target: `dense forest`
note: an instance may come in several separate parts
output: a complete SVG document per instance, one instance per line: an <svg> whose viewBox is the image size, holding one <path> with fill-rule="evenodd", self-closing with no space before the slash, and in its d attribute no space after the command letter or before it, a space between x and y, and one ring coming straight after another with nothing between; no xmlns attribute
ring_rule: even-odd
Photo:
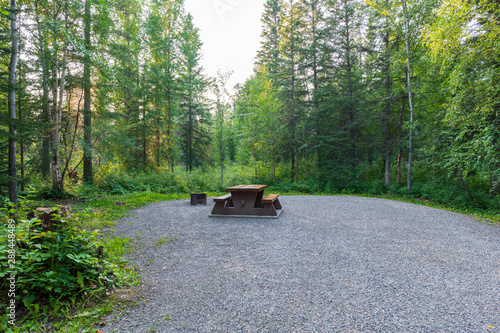
<svg viewBox="0 0 500 333"><path fill-rule="evenodd" d="M267 0L262 15L261 47L255 58L254 75L234 88L227 85L230 72L209 78L202 69L203 41L182 0L10 0L1 4L1 77L0 196L15 203L19 194L31 190L52 195L100 190L113 193L148 190L163 192L216 191L237 181L262 182L286 191L317 193L358 193L410 195L453 204L488 209L499 209L500 175L500 37L500 4L490 0Z"/></svg>

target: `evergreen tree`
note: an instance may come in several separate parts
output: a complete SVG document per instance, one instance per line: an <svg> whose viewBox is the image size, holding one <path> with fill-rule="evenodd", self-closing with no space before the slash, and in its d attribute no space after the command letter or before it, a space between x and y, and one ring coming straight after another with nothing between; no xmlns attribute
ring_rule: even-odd
<svg viewBox="0 0 500 333"><path fill-rule="evenodd" d="M198 29L193 26L192 17L189 13L185 18L183 24L183 28L180 34L180 65L181 63L179 83L181 117L180 118L180 126L184 159L186 170L192 171L193 167L201 165L204 162L208 161L208 155L210 140L207 128L207 124L208 116L203 96L207 83L202 74L202 68L200 65L202 43L200 39Z"/></svg>
<svg viewBox="0 0 500 333"><path fill-rule="evenodd" d="M280 129L281 139L285 159L290 162L290 177L292 182L296 180L298 153L298 149L301 145L301 131L305 115L305 97L307 92L304 83L304 53L305 43L304 38L306 25L304 19L305 10L301 2L293 0L288 0L283 4L283 8L281 14L282 27L280 30L280 41L281 59L277 81L278 81L281 98L283 102L283 112L280 118L284 126Z"/></svg>
<svg viewBox="0 0 500 333"><path fill-rule="evenodd" d="M258 60L256 64L267 67L269 74L275 78L279 70L280 58L280 31L282 24L282 14L283 0L267 0L264 5L264 11L261 18L262 26L262 35L261 48L258 52Z"/></svg>
<svg viewBox="0 0 500 333"><path fill-rule="evenodd" d="M175 120L179 111L179 98L178 93L179 89L177 80L179 61L177 52L182 19L183 4L181 0L154 0L152 4L150 13L146 23L147 44L151 53L150 75L153 98L156 115L155 120L156 124L156 163L159 168L163 156L167 166L174 166L176 152L176 139L174 135L176 131Z"/></svg>
<svg viewBox="0 0 500 333"><path fill-rule="evenodd" d="M140 165L136 161L143 161L140 157L142 147L138 141L138 135L142 119L140 107L141 89L140 85L141 71L140 60L143 48L141 25L142 6L138 0L121 0L116 2L113 12L113 23L108 35L107 61L112 64L109 69L103 72L99 84L100 89L97 98L98 109L101 119L98 131L107 135L100 135L99 149L102 154L121 162L127 167L135 168Z"/></svg>

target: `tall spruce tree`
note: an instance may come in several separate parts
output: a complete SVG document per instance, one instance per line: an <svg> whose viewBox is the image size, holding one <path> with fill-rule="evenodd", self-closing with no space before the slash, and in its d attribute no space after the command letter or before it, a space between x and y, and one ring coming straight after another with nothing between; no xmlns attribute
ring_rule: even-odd
<svg viewBox="0 0 500 333"><path fill-rule="evenodd" d="M203 162L208 160L207 152L209 151L209 146L210 140L206 125L208 119L207 108L203 100L203 96L206 89L207 81L203 76L202 71L203 69L200 64L202 43L200 39L198 29L194 26L191 14L188 14L184 19L179 43L180 55L180 75L179 79L180 107L181 116L179 121L182 141L183 153L186 170L192 171L194 166L199 166Z"/></svg>
<svg viewBox="0 0 500 333"><path fill-rule="evenodd" d="M281 97L284 103L283 112L281 116L285 126L281 131L283 148L285 152L285 157L290 163L290 178L293 183L296 179L297 171L297 163L301 137L300 131L305 111L305 96L307 92L304 83L304 53L305 43L304 39L305 29L305 25L304 16L305 10L301 1L291 0L284 2L281 14L282 26L280 30L280 40L281 60L278 77L279 86Z"/></svg>
<svg viewBox="0 0 500 333"><path fill-rule="evenodd" d="M283 4L283 0L267 0L264 5L264 10L261 19L262 26L261 43L261 47L258 53L257 59L257 64L264 66L268 69L268 74L275 78L279 70L280 60L280 31L282 24L282 15L281 15Z"/></svg>
<svg viewBox="0 0 500 333"><path fill-rule="evenodd" d="M179 99L177 78L179 65L178 52L179 37L183 14L183 0L154 0L146 24L147 41L151 54L150 77L154 82L149 83L153 86L154 101L156 116L156 163L159 168L163 159L167 166L174 167L176 153L176 140L175 136L176 128L175 120L179 112Z"/></svg>

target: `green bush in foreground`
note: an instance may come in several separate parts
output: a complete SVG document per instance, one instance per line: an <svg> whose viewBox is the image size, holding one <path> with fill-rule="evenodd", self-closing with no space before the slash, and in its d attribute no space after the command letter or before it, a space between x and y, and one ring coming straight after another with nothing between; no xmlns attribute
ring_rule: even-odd
<svg viewBox="0 0 500 333"><path fill-rule="evenodd" d="M61 313L65 306L70 307L85 298L104 293L107 289L127 283L131 280L130 269L125 267L126 262L118 257L112 257L107 254L107 249L101 245L98 230L91 231L78 226L75 221L67 221L58 216L58 225L46 230L38 219L21 220L16 223L13 231L15 242L15 260L14 267L10 266L7 255L9 232L7 213L5 209L0 215L0 277L4 282L8 278L15 277L15 288L16 318L25 321L27 317L36 317L40 315L42 310L51 314L54 321L60 314L64 320L67 316ZM14 328L8 324L10 318L6 315L0 316L0 331L7 331L7 327ZM0 306L5 309L12 298L10 294L8 299L0 297ZM27 325L37 325L36 321L22 325L24 330L28 329ZM49 316L45 314L44 321L48 320Z"/></svg>

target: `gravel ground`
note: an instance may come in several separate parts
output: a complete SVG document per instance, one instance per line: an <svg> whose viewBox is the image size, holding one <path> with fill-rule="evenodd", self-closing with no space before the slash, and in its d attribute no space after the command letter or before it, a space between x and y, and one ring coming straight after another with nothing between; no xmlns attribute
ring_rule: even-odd
<svg viewBox="0 0 500 333"><path fill-rule="evenodd" d="M138 305L108 317L104 332L196 332L500 332L500 226L479 222L468 216L411 204L380 199L350 197L286 196L280 198L284 211L278 220L261 219L207 218L213 206L211 199L208 206L190 206L188 200L152 204L132 212L130 216L117 224L117 234L133 238L140 234L139 246L131 259L142 271L147 284ZM167 237L178 240L161 243Z"/></svg>

